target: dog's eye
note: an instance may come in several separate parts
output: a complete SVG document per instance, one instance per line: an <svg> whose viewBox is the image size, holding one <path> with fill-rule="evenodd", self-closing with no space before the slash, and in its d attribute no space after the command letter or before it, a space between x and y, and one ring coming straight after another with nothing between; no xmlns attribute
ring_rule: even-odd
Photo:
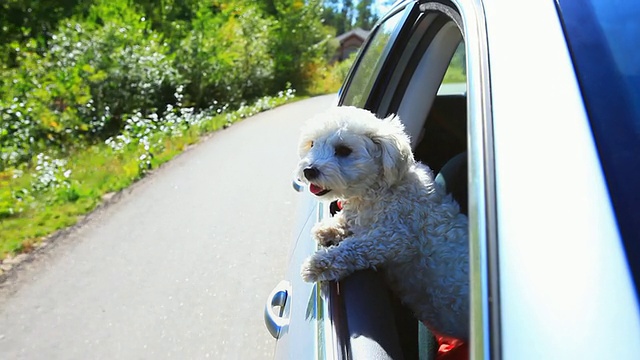
<svg viewBox="0 0 640 360"><path fill-rule="evenodd" d="M308 148L312 148L314 146L314 142L312 141L310 141L308 146L310 147Z"/></svg>
<svg viewBox="0 0 640 360"><path fill-rule="evenodd" d="M335 155L341 157L345 157L351 154L353 150L348 147L343 145L339 145L335 147Z"/></svg>

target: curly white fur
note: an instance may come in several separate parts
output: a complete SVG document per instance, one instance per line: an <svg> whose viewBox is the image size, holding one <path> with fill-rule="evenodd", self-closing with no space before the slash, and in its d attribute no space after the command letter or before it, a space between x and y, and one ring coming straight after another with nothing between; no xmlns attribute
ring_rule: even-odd
<svg viewBox="0 0 640 360"><path fill-rule="evenodd" d="M336 107L312 120L302 134L299 151L300 159L296 176L310 185L310 190L323 200L341 199L343 206L342 212L315 225L313 236L323 247L305 261L302 267L301 274L305 281L338 280L358 270L373 268L383 271L390 287L411 310L435 333L463 339L468 339L469 326L468 219L459 212L459 205L435 183L432 171L426 166L414 161L409 139L399 119L394 116L381 120L368 111L351 107Z"/></svg>

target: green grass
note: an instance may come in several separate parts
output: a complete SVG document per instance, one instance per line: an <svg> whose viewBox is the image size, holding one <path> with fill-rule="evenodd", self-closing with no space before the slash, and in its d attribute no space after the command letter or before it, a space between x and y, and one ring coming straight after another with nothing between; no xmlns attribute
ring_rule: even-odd
<svg viewBox="0 0 640 360"><path fill-rule="evenodd" d="M230 120L237 121L263 110L295 100L290 97L277 97L274 101L244 108L232 113L211 117L173 136L162 134L154 135L153 157L149 164L140 162L141 155L148 153L142 146L133 143L116 151L104 142L69 152L62 158L66 161L63 171L70 171L68 178L62 175L62 170L56 172L57 183L43 189L37 187L43 172L37 170L35 164L18 169L10 168L0 173L0 259L18 253L30 251L45 237L59 230L76 224L82 217L96 208L102 201L103 195L124 189L142 177L151 169L157 168L183 151L186 147L199 141L201 136L221 128Z"/></svg>
<svg viewBox="0 0 640 360"><path fill-rule="evenodd" d="M3 173L3 177L8 179L1 186L10 190L0 193L0 202L4 204L4 218L0 220L0 258L19 252L28 251L45 236L58 230L75 224L81 217L94 209L101 201L103 195L110 192L116 192L127 187L144 175L138 164L139 152L135 147L116 154L106 144L99 144L75 152L67 157L71 175L68 179L70 185L41 192L33 192L23 200L16 199L13 194L20 189L30 190L34 169L29 169L20 178L14 179L10 172ZM156 168L179 153L189 144L198 140L194 137L178 137L165 140L165 150L158 154L152 162L152 167Z"/></svg>
<svg viewBox="0 0 640 360"><path fill-rule="evenodd" d="M464 72L462 67L450 66L447 70L444 77L443 82L444 83L462 83L466 82L466 75Z"/></svg>

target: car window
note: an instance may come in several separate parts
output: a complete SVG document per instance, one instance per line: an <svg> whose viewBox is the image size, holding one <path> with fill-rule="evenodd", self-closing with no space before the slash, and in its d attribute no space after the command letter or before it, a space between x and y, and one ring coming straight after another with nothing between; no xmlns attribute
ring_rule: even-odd
<svg viewBox="0 0 640 360"><path fill-rule="evenodd" d="M376 112L381 116L391 113L400 115L406 131L412 139L415 159L426 164L437 174L446 163L453 170L447 178L447 189L458 202L466 215L468 193L466 182L466 159L464 155L467 149L466 72L465 46L461 32L456 22L450 15L455 15L453 9L439 5L427 8L417 19L401 53L393 54L398 61L393 71L385 75L385 81L380 84L382 96L373 98L381 100L372 105L371 110ZM402 321L396 325L401 339L414 339L415 347L405 344L404 349L406 358L432 358L433 337L427 328L420 324L413 323L402 316L402 310L397 308L393 310ZM411 357L412 349L417 352L415 357ZM451 160L458 160L456 165ZM415 328L419 329L416 335Z"/></svg>
<svg viewBox="0 0 640 360"><path fill-rule="evenodd" d="M443 79L439 86L437 95L434 100L420 134L420 138L414 150L415 157L426 164L436 173L449 161L458 155L467 151L467 122L466 99L466 80L464 59L465 45L462 40L458 45L448 65ZM461 204L461 208L466 208L467 199L467 190L460 194L465 199L455 199Z"/></svg>
<svg viewBox="0 0 640 360"><path fill-rule="evenodd" d="M625 246L628 260L636 282L636 291L640 289L640 207L640 192L638 186L640 179L640 51L638 46L640 38L640 3L635 1L583 0L560 1L558 5L568 43L599 155L621 235Z"/></svg>
<svg viewBox="0 0 640 360"><path fill-rule="evenodd" d="M448 67L441 85L438 91L438 95L442 96L447 95L461 95L466 94L467 84L466 67L465 44L461 41L454 54Z"/></svg>
<svg viewBox="0 0 640 360"><path fill-rule="evenodd" d="M466 84L465 52L465 46L463 41L458 46L454 54L448 67L443 80L443 84L448 84L455 83Z"/></svg>
<svg viewBox="0 0 640 360"><path fill-rule="evenodd" d="M395 29L402 17L402 12L399 12L381 24L376 33L370 40L368 45L359 62L346 92L344 95L343 105L348 106L364 107L375 80L383 65L385 58L384 54L389 51L391 45L390 40Z"/></svg>
<svg viewBox="0 0 640 360"><path fill-rule="evenodd" d="M417 160L422 160L436 172L458 155L465 153L467 148L466 73L465 46L459 24L459 15L455 9L437 2L429 3L434 6L419 7L417 2L406 5L414 7L396 13L383 22L374 33L363 50L343 89L340 105L366 108L382 117L392 113L399 115L412 139ZM392 299L389 312L396 319L395 330L402 341L402 351L405 358L433 359L434 337L400 303L398 299ZM460 169L455 180L461 180L462 189L453 195L467 210L466 167ZM347 316L356 307L361 308L361 303L353 303L345 300L344 307ZM352 284L344 281L340 285L343 292L348 295ZM442 92L443 84L448 86L446 92ZM348 329L353 324L347 321ZM458 162L464 165L466 161Z"/></svg>
<svg viewBox="0 0 640 360"><path fill-rule="evenodd" d="M431 37L428 46L421 55L421 60L413 72L397 111L407 118L424 119L419 132L413 130L413 134L419 134L414 149L415 158L429 166L438 176L436 181L457 201L463 214L468 215L467 161L466 159L467 145L466 67L465 44L460 30L452 19L448 17L449 13L437 13L440 19L436 19L431 28L440 27L436 34L428 30L424 36ZM419 358L433 358L432 351L433 344L431 334L427 328L419 323L418 346ZM467 358L466 349L456 349L459 355ZM422 94L420 98L413 98L416 93ZM412 124L407 124L410 131ZM429 85L430 80L436 83Z"/></svg>

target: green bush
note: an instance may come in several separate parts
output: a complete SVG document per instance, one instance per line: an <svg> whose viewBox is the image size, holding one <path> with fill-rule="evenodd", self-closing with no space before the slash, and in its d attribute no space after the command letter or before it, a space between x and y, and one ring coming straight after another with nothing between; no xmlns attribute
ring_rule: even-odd
<svg viewBox="0 0 640 360"><path fill-rule="evenodd" d="M340 62L336 62L332 64L328 65L321 63L318 64L311 77L311 82L307 87L307 91L312 95L324 94L336 92L339 90L346 78L350 69L354 62L356 57L356 53L352 53L350 57Z"/></svg>
<svg viewBox="0 0 640 360"><path fill-rule="evenodd" d="M211 6L202 2L191 23L192 29L182 41L176 52L176 65L186 82L186 90L185 105L201 109L215 103L221 103L237 106L244 100L251 100L268 92L273 78L273 62L269 53L272 21L261 16L256 6L249 4L238 6L225 5Z"/></svg>
<svg viewBox="0 0 640 360"><path fill-rule="evenodd" d="M22 47L15 43L21 67L4 70L5 84L0 90L0 147L2 151L1 168L27 160L46 148L64 148L74 144L105 138L119 132L123 125L123 116L138 111L151 112L174 101L173 94L180 78L166 47L162 42L159 35L147 29L145 25L129 21L125 24L111 23L100 26L93 22L68 21L50 38L48 51L40 56L36 51L36 41L32 40ZM125 10L130 17L141 19L130 10ZM96 8L94 17L106 9Z"/></svg>
<svg viewBox="0 0 640 360"><path fill-rule="evenodd" d="M152 112L176 100L171 97L180 81L167 45L162 42L161 35L149 29L143 15L130 8L117 7L113 5L96 5L92 10L88 21L66 23L52 39L49 55L55 63L57 68L72 69L78 73L82 83L88 87L91 98L79 110L79 114L88 131L97 136L104 137L112 135L120 130L122 125L121 119L124 115L138 111ZM114 18L123 20L107 22L104 18Z"/></svg>
<svg viewBox="0 0 640 360"><path fill-rule="evenodd" d="M322 12L322 3L317 0L273 0L276 13L275 35L273 39L272 54L275 64L275 76L274 83L276 87L282 89L286 83L291 83L295 89L304 89L310 84L312 72L309 70L315 68L314 64L323 59L326 49L325 43L330 38L333 31L323 26L320 16Z"/></svg>
<svg viewBox="0 0 640 360"><path fill-rule="evenodd" d="M184 0L165 0L161 8L150 0L94 0L87 2L72 1L50 6L29 0L28 5L34 7L41 18L30 16L26 2L11 0L0 8L24 17L22 25L43 28L42 32L20 26L20 21L13 20L1 29L0 49L7 53L0 57L0 170L35 163L37 154L44 153L61 158L69 151L130 132L131 120L153 116L155 126L171 126L172 116L183 108L194 114L212 109L235 109L262 96L274 94L289 84L304 91L330 55L328 39L333 32L323 25L320 16L321 1L277 0L267 2ZM47 15L43 9L51 9L57 13Z"/></svg>

